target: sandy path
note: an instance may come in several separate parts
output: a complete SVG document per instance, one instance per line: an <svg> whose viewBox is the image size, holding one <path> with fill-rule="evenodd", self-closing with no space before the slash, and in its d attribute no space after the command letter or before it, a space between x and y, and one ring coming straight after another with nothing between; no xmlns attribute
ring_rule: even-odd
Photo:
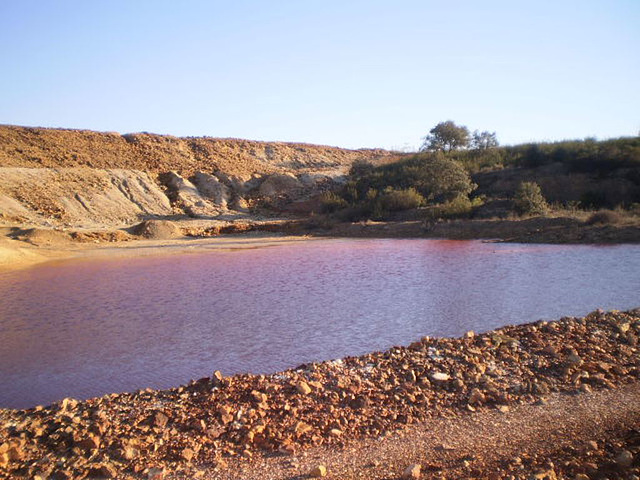
<svg viewBox="0 0 640 480"><path fill-rule="evenodd" d="M545 405L520 405L503 414L495 410L449 418L437 418L383 438L357 442L342 450L316 448L296 457L277 456L256 458L249 463L233 462L224 471L211 473L204 478L225 480L238 479L248 480L285 479L290 480L308 478L308 473L319 464L325 465L329 473L326 478L337 479L398 479L409 464L418 463L424 467L422 478L491 478L492 473L497 479L500 466L512 461L517 457L524 460L523 474L530 474L547 459L556 458L585 460L590 457L588 441L595 440L601 445L605 439L615 438L628 429L640 427L640 383L613 389L577 395L556 394L550 397ZM527 458L537 457L537 462L527 466Z"/></svg>

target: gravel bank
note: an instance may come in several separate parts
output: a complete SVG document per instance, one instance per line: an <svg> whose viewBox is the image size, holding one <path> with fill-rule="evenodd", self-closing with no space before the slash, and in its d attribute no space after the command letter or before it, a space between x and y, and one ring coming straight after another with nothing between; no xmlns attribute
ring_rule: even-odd
<svg viewBox="0 0 640 480"><path fill-rule="evenodd" d="M289 458L293 471L288 478L296 478L301 468L295 459L319 449L338 452L361 447L364 443L400 431L430 433L429 422L440 422L447 442L458 437L446 435L446 426L505 419L530 418L532 441L540 442L547 438L558 418L565 418L580 431L588 431L589 419L579 412L574 417L557 414L570 405L589 411L592 398L613 392L611 397L602 397L594 411L599 419L598 409L610 403L606 398L625 399L634 406L621 411L625 427L637 420L637 401L640 366L637 343L640 332L640 309L627 312L595 312L583 318L564 318L558 321L507 327L480 335L469 333L458 339L426 337L406 347L395 347L387 351L309 365L267 376L243 375L224 377L220 372L175 389L110 395L81 402L69 398L50 406L21 411L0 409L0 476L18 478L151 478L161 470L166 478L238 478L239 464L252 465L264 458ZM606 438L633 446L630 468L639 463L633 435L619 426ZM388 477L362 473L361 478L398 478L397 466L389 466ZM479 454L490 459L497 446L488 441ZM560 438L573 439L574 433L560 430ZM574 468L576 473L590 474L582 464ZM527 468L538 467L524 458L519 460ZM482 473L468 471L468 477L485 478ZM536 419L534 407L547 414ZM434 466L430 473L444 475ZM599 438L608 427L601 425ZM405 463L414 458L407 453ZM581 397L587 406L579 407Z"/></svg>

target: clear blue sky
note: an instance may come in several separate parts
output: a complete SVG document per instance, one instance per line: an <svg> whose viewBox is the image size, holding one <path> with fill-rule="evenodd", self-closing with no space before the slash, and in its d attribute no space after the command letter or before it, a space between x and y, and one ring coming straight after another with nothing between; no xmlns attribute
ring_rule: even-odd
<svg viewBox="0 0 640 480"><path fill-rule="evenodd" d="M214 1L0 0L0 123L127 132L145 131L183 136L207 136L307 142L352 147L418 147L420 140L437 122L450 119L474 129L496 131L502 143L572 138L638 135L640 128L640 0L471 1L375 0Z"/></svg>

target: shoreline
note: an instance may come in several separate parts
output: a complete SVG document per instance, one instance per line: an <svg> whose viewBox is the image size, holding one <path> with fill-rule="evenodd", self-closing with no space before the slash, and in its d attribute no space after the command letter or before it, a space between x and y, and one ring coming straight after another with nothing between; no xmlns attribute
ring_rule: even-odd
<svg viewBox="0 0 640 480"><path fill-rule="evenodd" d="M48 262L75 259L161 255L221 250L259 248L296 242L324 239L372 238L462 240L509 243L617 245L640 243L640 227L636 225L597 225L587 226L573 219L536 217L522 220L474 220L428 223L420 221L329 223L319 220L283 220L259 222L245 221L225 225L221 234L218 222L205 222L195 227L189 222L175 222L176 227L187 236L165 239L146 239L127 234L124 229L87 231L81 230L64 231L40 228L32 229L33 238L16 236L12 231L21 231L20 227L0 227L0 272L26 268ZM79 233L83 240L72 240L73 233Z"/></svg>
<svg viewBox="0 0 640 480"><path fill-rule="evenodd" d="M149 472L164 471L164 478L237 478L237 468L254 470L265 463L268 472L276 463L290 475L258 478L303 478L308 465L306 452L321 451L330 458L320 459L327 464L351 447L360 452L370 440L425 431L432 422L453 425L466 419L481 426L483 419L512 415L515 421L525 411L533 431L539 431L540 413L551 415L558 402L570 409L583 402L582 408L600 410L608 405L634 425L640 420L640 357L637 352L640 335L640 309L623 312L594 312L582 318L571 317L502 328L477 335L470 332L459 338L424 338L407 346L345 359L308 364L270 375L243 374L225 378L220 372L176 388L107 395L85 401L66 399L48 406L21 410L0 409L0 473L20 478L51 477L59 474L71 478L149 478ZM487 469L492 452L479 451L467 464ZM607 427L597 415L583 426L604 435ZM587 468L580 464L556 466L575 475ZM543 465L544 455L528 465L530 471ZM416 457L415 453L395 456L400 460ZM560 432L560 441L574 441ZM390 478L372 475L366 478Z"/></svg>
<svg viewBox="0 0 640 480"><path fill-rule="evenodd" d="M315 240L320 238L298 235L280 235L264 232L250 232L206 238L192 238L188 237L166 240L138 240L95 244L87 243L70 243L54 245L36 245L22 241L0 238L0 272L19 270L45 264L73 260L98 260L110 258L122 258L148 256L161 256L181 254L200 253L208 251L242 250L268 247Z"/></svg>

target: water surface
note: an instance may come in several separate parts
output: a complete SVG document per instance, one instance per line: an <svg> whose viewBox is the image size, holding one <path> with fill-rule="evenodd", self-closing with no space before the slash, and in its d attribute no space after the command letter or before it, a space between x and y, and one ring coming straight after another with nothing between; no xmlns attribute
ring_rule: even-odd
<svg viewBox="0 0 640 480"><path fill-rule="evenodd" d="M640 245L607 246L571 246L496 244L471 241L372 239L314 241L260 249L155 257L66 262L0 274L0 407L24 407L49 403L67 396L82 398L147 387L168 388L206 375L217 369L228 375L239 372L270 373L308 362L359 354L408 343L424 336L458 336L468 330L484 331L508 324L585 314L597 308L624 309L640 306Z"/></svg>

